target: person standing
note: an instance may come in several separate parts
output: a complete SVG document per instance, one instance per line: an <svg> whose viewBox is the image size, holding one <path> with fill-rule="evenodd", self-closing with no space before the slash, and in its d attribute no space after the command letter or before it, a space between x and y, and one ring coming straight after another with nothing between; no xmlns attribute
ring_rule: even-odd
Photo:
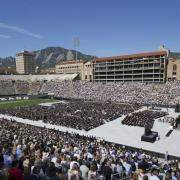
<svg viewBox="0 0 180 180"><path fill-rule="evenodd" d="M112 173L111 162L110 164L109 160L103 169L103 175L105 179L106 180L110 180L111 178Z"/></svg>

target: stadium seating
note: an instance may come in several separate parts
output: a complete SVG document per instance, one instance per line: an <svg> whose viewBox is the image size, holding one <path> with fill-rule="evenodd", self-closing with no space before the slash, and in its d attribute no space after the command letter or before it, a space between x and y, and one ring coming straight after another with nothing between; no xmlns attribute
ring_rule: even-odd
<svg viewBox="0 0 180 180"><path fill-rule="evenodd" d="M168 82L164 84L150 84L134 82L128 82L124 83L120 82L110 82L106 83L98 82L76 81L56 81L54 82L47 82L42 86L41 93L48 93L53 94L57 97L69 98L82 99L96 100L101 101L109 101L116 102L135 103L148 104L157 105L175 105L178 100L179 100L180 94L172 94L171 91L179 88L180 82L177 81L173 82Z"/></svg>
<svg viewBox="0 0 180 180"><path fill-rule="evenodd" d="M18 177L23 177L21 179L34 179L33 176L38 177L43 180L52 179L73 179L73 173L78 177L74 179L98 180L105 179L110 180L111 178L116 180L125 179L150 179L160 179L157 177L162 177L162 179L173 179L167 177L171 176L175 179L179 179L180 177L178 161L164 161L162 158L158 158L154 153L150 153L135 149L130 149L113 143L107 142L100 138L80 136L79 134L64 132L37 127L0 118L1 129L0 130L0 165L0 177L5 177L2 179L8 179L9 173L13 179L17 179L13 172L18 172ZM156 170L156 178L152 173ZM166 153L166 159L168 160L168 153ZM130 178L132 177L138 177L136 178Z"/></svg>
<svg viewBox="0 0 180 180"><path fill-rule="evenodd" d="M15 93L15 91L12 81L0 81L0 95L14 95Z"/></svg>

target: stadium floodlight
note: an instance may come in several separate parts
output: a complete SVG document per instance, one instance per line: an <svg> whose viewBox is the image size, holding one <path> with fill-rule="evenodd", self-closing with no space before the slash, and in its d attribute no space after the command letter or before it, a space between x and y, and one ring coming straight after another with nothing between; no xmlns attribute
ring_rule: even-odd
<svg viewBox="0 0 180 180"><path fill-rule="evenodd" d="M78 74L78 70L77 59L77 49L80 45L80 41L79 37L74 37L73 42L75 48L76 54L76 64L77 72Z"/></svg>

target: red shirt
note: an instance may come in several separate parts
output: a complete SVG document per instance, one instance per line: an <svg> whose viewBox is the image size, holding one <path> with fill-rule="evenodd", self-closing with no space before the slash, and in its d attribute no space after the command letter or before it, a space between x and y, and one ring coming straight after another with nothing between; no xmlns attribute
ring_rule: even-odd
<svg viewBox="0 0 180 180"><path fill-rule="evenodd" d="M21 170L15 167L11 168L9 170L9 180L23 180L23 174Z"/></svg>

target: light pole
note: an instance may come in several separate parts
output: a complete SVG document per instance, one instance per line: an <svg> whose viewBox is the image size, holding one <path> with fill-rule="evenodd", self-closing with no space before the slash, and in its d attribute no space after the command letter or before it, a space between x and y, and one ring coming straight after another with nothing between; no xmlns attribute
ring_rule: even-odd
<svg viewBox="0 0 180 180"><path fill-rule="evenodd" d="M76 63L77 73L78 75L78 71L77 58L77 48L78 48L80 44L80 40L79 37L75 37L73 40L74 48L75 46L76 56Z"/></svg>

